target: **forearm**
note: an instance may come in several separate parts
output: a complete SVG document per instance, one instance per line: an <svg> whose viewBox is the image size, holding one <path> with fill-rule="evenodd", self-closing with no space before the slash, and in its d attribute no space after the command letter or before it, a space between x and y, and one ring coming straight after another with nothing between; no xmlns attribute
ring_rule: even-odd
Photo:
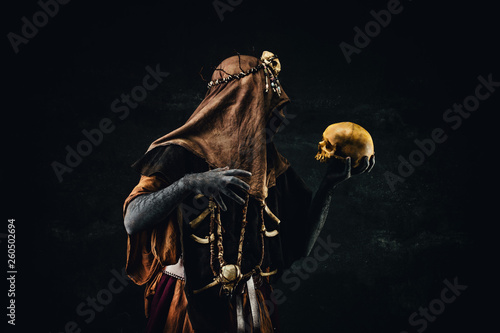
<svg viewBox="0 0 500 333"><path fill-rule="evenodd" d="M331 184L325 179L323 179L312 201L309 211L308 215L309 227L307 234L308 239L308 243L305 254L306 256L310 253L326 221L330 207L331 202L335 186Z"/></svg>
<svg viewBox="0 0 500 333"><path fill-rule="evenodd" d="M240 197L227 186L231 184L248 192L250 186L237 177L250 177L251 173L247 171L238 169L231 169L224 167L200 173L196 173L188 174L164 189L148 194L141 195L130 202L126 210L124 222L127 233L132 234L151 227L159 223L167 217L190 193L201 194L207 197L213 198L222 210L226 210L226 206L222 200L221 193L240 204L244 204L245 200Z"/></svg>
<svg viewBox="0 0 500 333"><path fill-rule="evenodd" d="M319 236L327 218L334 190L340 183L348 179L354 174L359 174L371 171L375 164L375 155L373 155L369 158L365 155L361 160L359 164L355 169L351 169L351 159L349 156L342 162L336 159L331 159L328 163L327 171L311 204L308 216L309 216L308 243L305 253L306 257L309 254Z"/></svg>
<svg viewBox="0 0 500 333"><path fill-rule="evenodd" d="M154 226L164 220L185 198L191 192L186 177L184 177L159 191L138 196L130 202L125 213L124 224L128 234L133 234Z"/></svg>

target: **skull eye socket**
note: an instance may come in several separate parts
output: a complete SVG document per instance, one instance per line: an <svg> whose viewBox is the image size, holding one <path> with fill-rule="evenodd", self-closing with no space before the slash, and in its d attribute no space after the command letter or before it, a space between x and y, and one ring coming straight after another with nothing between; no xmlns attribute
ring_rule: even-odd
<svg viewBox="0 0 500 333"><path fill-rule="evenodd" d="M325 140L326 144L326 148L328 148L330 150L334 149L333 148L333 146L329 141Z"/></svg>
<svg viewBox="0 0 500 333"><path fill-rule="evenodd" d="M277 66L277 61L275 60L272 61L272 66L275 67L273 66Z"/></svg>

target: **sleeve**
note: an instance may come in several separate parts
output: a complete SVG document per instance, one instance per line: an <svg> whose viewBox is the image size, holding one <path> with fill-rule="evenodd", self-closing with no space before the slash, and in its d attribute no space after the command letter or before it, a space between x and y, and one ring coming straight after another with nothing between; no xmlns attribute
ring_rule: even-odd
<svg viewBox="0 0 500 333"><path fill-rule="evenodd" d="M174 210L166 219L152 228L133 235L128 235L127 248L126 272L133 282L139 285L146 284L145 295L145 313L148 318L151 300L162 275L162 267L177 263L182 252L178 210ZM188 173L208 171L206 163L201 159L180 146L174 145L169 145L156 148L148 152L132 165L132 168L142 175L139 182L126 199L122 209L125 216L129 204L138 196L158 191L168 186Z"/></svg>
<svg viewBox="0 0 500 333"><path fill-rule="evenodd" d="M280 227L283 256L285 268L289 267L294 261L298 259L304 254L308 241L304 231L309 229L308 213L312 198L312 192L307 186L300 176L294 171L292 167L289 167L286 172L277 179L277 184L280 218L284 221Z"/></svg>
<svg viewBox="0 0 500 333"><path fill-rule="evenodd" d="M140 285L154 279L155 273L164 266L176 263L181 253L180 231L178 221L177 210L174 210L166 220L158 224L150 230L146 230L133 235L128 235L127 256L127 274L135 283ZM188 173L205 171L209 169L205 162L180 146L174 144L166 146L158 147L148 152L132 165L133 169L142 175L139 182L126 199L123 208L124 216L128 206L138 196L158 191L170 185Z"/></svg>
<svg viewBox="0 0 500 333"><path fill-rule="evenodd" d="M123 210L123 215L125 215L128 205L132 200L141 195L150 193L155 192L164 188L169 184L157 175L147 176L142 175L139 182L132 191L126 199L124 203Z"/></svg>
<svg viewBox="0 0 500 333"><path fill-rule="evenodd" d="M164 266L170 264L174 264L177 260L180 253L179 247L177 219L176 211L168 217L166 221L160 223L152 229L148 229L132 235L128 235L127 246L126 272L133 282L139 285L144 284L156 276L159 270ZM157 175L147 176L142 175L140 180L125 201L123 209L125 215L129 203L139 196L157 191L169 185L166 181Z"/></svg>

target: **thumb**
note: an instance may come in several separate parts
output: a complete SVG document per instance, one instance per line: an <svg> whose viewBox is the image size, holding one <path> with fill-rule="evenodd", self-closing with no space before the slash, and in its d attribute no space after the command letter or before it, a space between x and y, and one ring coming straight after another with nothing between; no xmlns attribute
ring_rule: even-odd
<svg viewBox="0 0 500 333"><path fill-rule="evenodd" d="M344 173L347 179L351 177L351 157L347 157L345 160L345 166Z"/></svg>

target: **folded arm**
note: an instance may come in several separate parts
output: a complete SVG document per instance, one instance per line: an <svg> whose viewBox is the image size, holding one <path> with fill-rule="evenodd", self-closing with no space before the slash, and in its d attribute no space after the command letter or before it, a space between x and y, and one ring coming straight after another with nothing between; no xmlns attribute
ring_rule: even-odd
<svg viewBox="0 0 500 333"><path fill-rule="evenodd" d="M124 225L128 234L133 234L152 227L164 220L190 193L201 194L214 199L218 203L222 210L226 210L226 206L222 198L221 193L240 204L244 204L244 200L227 187L230 183L248 191L249 185L236 176L249 177L251 173L238 169L232 169L230 170L226 167L212 170L201 173L188 174L175 182L159 191L138 196L129 203L126 210L124 220Z"/></svg>

